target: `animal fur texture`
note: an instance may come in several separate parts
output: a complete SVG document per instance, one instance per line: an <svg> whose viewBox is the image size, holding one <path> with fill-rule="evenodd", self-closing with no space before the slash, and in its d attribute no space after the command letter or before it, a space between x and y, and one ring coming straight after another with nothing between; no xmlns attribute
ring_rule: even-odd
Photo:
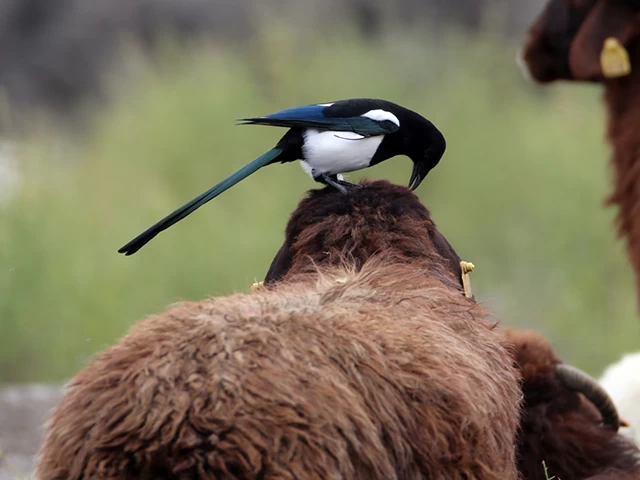
<svg viewBox="0 0 640 480"><path fill-rule="evenodd" d="M293 213L286 229L284 242L273 261L265 278L265 284L269 285L279 280L292 278L299 274L313 273L319 268L347 264L359 269L365 262L374 257L384 257L388 262L415 265L419 268L428 268L430 273L451 288L459 288L462 293L460 258L444 236L439 232L428 211L414 195L410 195L406 188L383 181L365 183L366 188L354 191L348 196L339 196L329 188L310 191Z"/></svg>
<svg viewBox="0 0 640 480"><path fill-rule="evenodd" d="M548 475L563 480L625 480L640 479L640 452L630 439L603 425L600 413L583 395L570 390L558 379L555 368L561 363L546 340L534 331L506 331L506 336L514 345L516 363L523 377L522 385L524 400L518 444L518 467L523 480L545 480L543 460L548 468Z"/></svg>
<svg viewBox="0 0 640 480"><path fill-rule="evenodd" d="M464 297L455 266L447 256L457 256L430 219L429 213L409 189L375 181L345 196L328 188L310 193L290 218L284 252L278 280L252 293L178 304L136 324L120 342L100 354L74 377L48 423L37 469L39 480L120 479L438 479L517 479L514 449L521 397L519 378L504 338L481 305ZM287 240L295 249L287 253Z"/></svg>
<svg viewBox="0 0 640 480"><path fill-rule="evenodd" d="M640 43L638 39L640 32L639 14L640 6L636 0L550 0L543 11L530 27L522 53L522 65L534 80L543 83L559 80L601 82L606 92L604 96L608 114L607 136L613 147L614 189L607 202L618 206L617 222L620 234L625 238L628 254L635 272L638 296L640 300ZM627 49L631 65L631 74L625 77L605 79L600 62L600 55L607 37L614 37Z"/></svg>

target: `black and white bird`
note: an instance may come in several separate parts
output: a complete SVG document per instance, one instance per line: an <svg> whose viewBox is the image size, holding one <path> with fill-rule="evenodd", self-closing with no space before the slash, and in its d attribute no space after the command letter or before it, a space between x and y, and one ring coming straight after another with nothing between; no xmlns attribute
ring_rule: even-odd
<svg viewBox="0 0 640 480"><path fill-rule="evenodd" d="M315 181L332 186L346 194L349 188L358 187L343 180L342 174L367 168L397 155L407 155L414 163L409 185L414 191L426 176L439 162L446 148L445 138L433 123L417 113L406 108L385 100L361 98L291 108L264 116L240 119L241 124L262 125L290 128L275 146L219 183L165 217L117 251L131 256L162 231L181 220L203 205L264 166L300 160L303 168Z"/></svg>

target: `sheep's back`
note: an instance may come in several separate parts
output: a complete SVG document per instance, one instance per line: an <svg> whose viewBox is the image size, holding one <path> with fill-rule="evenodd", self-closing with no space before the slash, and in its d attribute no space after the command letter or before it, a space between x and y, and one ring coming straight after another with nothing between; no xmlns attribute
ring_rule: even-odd
<svg viewBox="0 0 640 480"><path fill-rule="evenodd" d="M338 284L330 277L312 286L286 286L275 291L178 304L164 313L142 321L116 345L104 352L74 378L50 422L39 468L42 480L57 478L136 478L144 475L169 478L288 478L328 479L461 478L494 479L516 478L513 446L517 427L519 398L518 378L505 347L481 308L438 284L419 289L406 284L403 291L365 273Z"/></svg>

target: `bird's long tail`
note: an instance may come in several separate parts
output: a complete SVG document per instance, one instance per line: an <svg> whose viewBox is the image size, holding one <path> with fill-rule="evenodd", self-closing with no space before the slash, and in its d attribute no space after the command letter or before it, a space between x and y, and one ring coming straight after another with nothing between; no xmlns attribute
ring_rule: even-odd
<svg viewBox="0 0 640 480"><path fill-rule="evenodd" d="M266 152L231 175L214 186L177 209L143 232L118 250L119 253L123 253L127 256L134 254L161 232L188 216L200 207L255 172L262 167L271 163L284 151L280 148L276 147Z"/></svg>

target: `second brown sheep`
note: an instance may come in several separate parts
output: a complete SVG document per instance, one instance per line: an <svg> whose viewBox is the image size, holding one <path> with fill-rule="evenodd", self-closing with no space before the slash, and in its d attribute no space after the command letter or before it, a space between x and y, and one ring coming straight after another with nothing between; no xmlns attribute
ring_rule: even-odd
<svg viewBox="0 0 640 480"><path fill-rule="evenodd" d="M640 452L632 441L618 432L619 421L613 402L594 379L588 379L593 385L582 385L581 393L570 388L558 376L558 366L562 364L546 340L536 332L511 330L506 332L508 340L513 343L516 363L523 377L522 385L524 397L518 445L518 466L523 480L546 480L543 460L548 468L548 476L563 480L640 480Z"/></svg>
<svg viewBox="0 0 640 480"><path fill-rule="evenodd" d="M604 97L608 115L607 136L613 147L612 161L614 186L608 202L618 206L617 222L620 234L624 237L629 257L635 272L638 301L640 302L640 3L636 0L549 0L545 8L531 25L523 48L521 61L526 73L539 83L547 83L561 80L570 81L595 82L603 84L605 93ZM624 75L624 54L622 49L626 49L629 70L629 75ZM621 67L605 73L607 63ZM615 39L611 47L604 48L608 39ZM607 62L606 58L615 58L616 62Z"/></svg>

